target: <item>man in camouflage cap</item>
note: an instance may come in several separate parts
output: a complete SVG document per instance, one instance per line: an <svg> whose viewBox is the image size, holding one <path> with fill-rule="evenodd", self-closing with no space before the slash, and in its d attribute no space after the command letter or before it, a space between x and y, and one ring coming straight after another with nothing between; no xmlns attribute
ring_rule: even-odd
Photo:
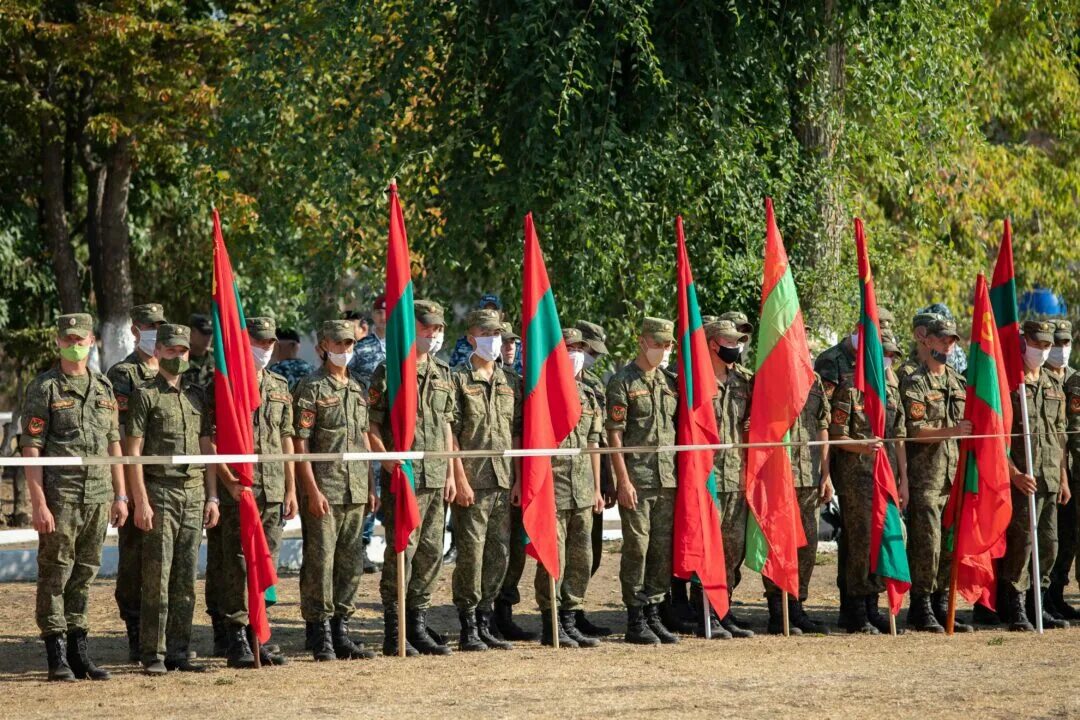
<svg viewBox="0 0 1080 720"><path fill-rule="evenodd" d="M212 390L215 366L212 345L214 328L211 319L206 314L197 313L190 315L189 324L191 331L191 349L189 355L189 374L193 374L199 384Z"/></svg>
<svg viewBox="0 0 1080 720"><path fill-rule="evenodd" d="M367 461L303 462L298 462L296 470L303 497L300 510L303 536L303 554L300 573L301 613L305 621L309 646L316 661L373 658L375 653L350 638L348 622L354 612L356 595L363 570L362 528L368 509L376 509L377 499L369 482L369 470ZM322 367L299 384L294 395L294 444L298 454L367 452L369 427L367 390L348 369L355 342L355 328L349 320L329 320L320 324L319 349L325 360Z"/></svg>
<svg viewBox="0 0 1080 720"><path fill-rule="evenodd" d="M926 358L915 371L905 377L900 388L906 421L909 492L908 519L909 527L908 550L912 583L908 626L917 631L943 633L946 620L951 553L941 530L944 508L949 498L959 459L959 439L971 433L972 423L964 418L966 400L966 385L963 377L946 363L954 344L960 339L953 321L938 317L927 324L924 342L927 349ZM974 628L956 619L956 631L969 632Z"/></svg>
<svg viewBox="0 0 1080 720"><path fill-rule="evenodd" d="M879 306L878 309L878 316L880 328L884 332L891 332L895 322L895 317L893 313L885 307Z"/></svg>
<svg viewBox="0 0 1080 720"><path fill-rule="evenodd" d="M427 614L442 566L446 503L455 501L456 487L452 462L442 458L433 458L421 461L412 461L414 491L421 524L410 537L405 552L405 608L398 608L395 526L395 502L389 480L401 461L382 463L387 481L382 484L381 495L386 552L379 589L384 611L383 655L396 656L399 622L406 622L407 654L450 655L451 650L442 637L427 626ZM417 365L417 400L414 439L411 448L401 448L395 443L391 422L390 400L387 395L387 366L383 364L376 368L369 391L370 444L376 452L405 450L439 452L453 448L451 421L455 410L449 366L434 355L441 349L445 335L444 307L434 301L419 299L414 301Z"/></svg>
<svg viewBox="0 0 1080 720"><path fill-rule="evenodd" d="M160 303L148 303L132 307L131 314L132 324L130 330L136 341L136 348L126 357L108 370L108 378L112 385L119 410L119 426L122 439L125 433L129 399L137 388L150 381L156 376L158 363L155 352L157 330L166 320ZM126 626L130 661L138 663L141 659L139 634L141 597L141 548L144 535L131 521L118 528L118 564L116 580L115 599Z"/></svg>
<svg viewBox="0 0 1080 720"><path fill-rule="evenodd" d="M623 538L620 572L623 600L627 608L626 642L637 644L677 643L679 639L665 627L660 617L659 606L670 586L672 565L672 538L676 481L674 453L650 451L615 453L613 459ZM645 316L638 339L638 352L635 360L614 374L607 385L606 424L609 445L613 448L632 447L655 447L675 444L675 419L678 403L675 378L660 369L668 360L674 344L673 323L663 319Z"/></svg>
<svg viewBox="0 0 1080 720"><path fill-rule="evenodd" d="M455 459L457 496L451 512L459 554L453 575L453 601L458 610L460 627L459 650L480 651L490 648L511 649L511 644L495 636L491 629L494 604L506 574L510 549L510 490L521 465L501 456ZM519 446L522 425L521 384L519 376L505 370L496 363L502 348L500 313L492 309L477 309L470 312L466 320L469 344L473 351L468 360L451 373L454 407L452 426L456 449L503 451Z"/></svg>
<svg viewBox="0 0 1080 720"><path fill-rule="evenodd" d="M1002 559L999 583L1003 584L1005 605L1003 619L1015 631L1030 631L1034 629L1028 618L1033 612L1035 590L1044 594L1042 624L1048 628L1068 628L1068 622L1052 615L1044 600L1057 552L1057 514L1055 504L1067 502L1069 495L1065 458L1066 398L1063 387L1042 368L1054 344L1054 324L1044 320L1028 320L1023 323L1024 388L1012 393L1014 434L1023 432L1021 401L1026 401L1029 420L1033 467L1027 467L1024 442L1018 440L1011 445L1013 515L1006 534L1006 553ZM1029 496L1034 496L1041 577L1030 577L1031 529L1029 517ZM1026 604L1021 596L1027 592Z"/></svg>
<svg viewBox="0 0 1080 720"><path fill-rule="evenodd" d="M555 583L555 597L557 604L557 623L553 625L551 614L552 602L549 573L538 562L534 585L543 628L541 643L552 646L556 634L561 646L590 648L599 645L599 640L581 633L576 627L576 613L581 610L591 574L591 529L594 512L602 511L604 503L600 490L600 459L598 454L582 454L575 457L552 457L560 576ZM574 371L582 412L577 424L560 445L561 449L584 448L598 448L603 429L603 420L597 400L581 380L585 362L585 344L581 331L575 328L566 328L563 335ZM520 478L512 491L512 503L519 506L522 498Z"/></svg>
<svg viewBox="0 0 1080 720"><path fill-rule="evenodd" d="M50 680L109 679L110 674L94 665L87 649L89 588L100 566L107 525L123 526L128 512L124 476L120 465L49 466L27 466L26 473L35 530L39 533L36 620L46 647ZM89 351L95 341L92 316L79 313L58 317L56 341L60 357L58 364L37 376L27 388L25 408L26 428L19 439L23 458L75 456L101 457L121 455L116 402L108 379L102 374L88 368Z"/></svg>
<svg viewBox="0 0 1080 720"><path fill-rule="evenodd" d="M931 322L943 318L939 314L922 312L916 314L912 321L912 350L909 357L896 370L897 377L901 381L920 367L927 359L929 352L926 342L927 328Z"/></svg>
<svg viewBox="0 0 1080 720"><path fill-rule="evenodd" d="M747 340L743 344L743 349L740 361L744 364L748 362L750 342L753 336L754 326L749 320L746 314L740 311L726 311L719 316L716 320L724 320L732 322L739 331L747 336ZM708 324L704 319L703 317L703 324Z"/></svg>
<svg viewBox="0 0 1080 720"><path fill-rule="evenodd" d="M143 532L140 642L144 672L155 677L169 670L200 672L206 669L189 661L197 561L203 527L213 528L220 517L217 490L218 465L131 465L127 467L136 527ZM136 390L130 399L125 453L131 456L214 454L212 406L207 400L204 389L185 375L191 330L185 325L163 324L158 328L155 347L159 374Z"/></svg>
<svg viewBox="0 0 1080 720"><path fill-rule="evenodd" d="M1067 505L1058 506L1058 556L1051 574L1051 580L1046 599L1051 613L1070 621L1080 620L1080 612L1063 599L1064 590L1069 584L1070 568L1076 558L1078 538L1077 529L1077 502L1075 497L1071 497ZM1053 378L1059 381L1064 392L1069 395L1070 382L1076 373L1069 365L1073 327L1069 320L1059 318L1054 320L1054 343L1044 367ZM1070 461L1066 453L1070 489L1074 487L1077 465L1075 460ZM1067 421L1072 418L1071 398L1067 398L1070 404L1067 408ZM1074 437L1068 436L1068 443L1074 442Z"/></svg>

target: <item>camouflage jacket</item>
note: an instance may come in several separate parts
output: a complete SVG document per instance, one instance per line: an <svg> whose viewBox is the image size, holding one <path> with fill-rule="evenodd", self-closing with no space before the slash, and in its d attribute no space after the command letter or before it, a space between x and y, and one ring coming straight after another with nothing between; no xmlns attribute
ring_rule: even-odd
<svg viewBox="0 0 1080 720"><path fill-rule="evenodd" d="M853 382L856 359L854 349L849 338L845 337L841 342L827 349L818 356L814 364L814 369L820 376L827 398L831 399L837 387L843 384L849 384Z"/></svg>
<svg viewBox="0 0 1080 720"><path fill-rule="evenodd" d="M849 384L836 388L831 403L831 415L829 429L830 439L836 439L843 436L853 439L867 439L875 436L870 432L869 421L865 413L863 393ZM832 479L838 493L864 491L870 488L873 478L873 456L853 453L838 447L832 450L830 455L834 459ZM886 400L885 437L901 439L906 437L903 406L900 401L898 388L887 382ZM897 443L886 443L885 447L895 475L897 471Z"/></svg>
<svg viewBox="0 0 1080 720"><path fill-rule="evenodd" d="M173 387L160 374L136 390L129 402L127 433L130 437L143 437L142 456L196 455L201 453L199 441L201 437L213 437L214 430L212 406L207 400L205 390L190 377L181 377L179 387ZM187 488L202 487L205 469L202 465L143 465L143 475L146 482L181 482Z"/></svg>
<svg viewBox="0 0 1080 720"><path fill-rule="evenodd" d="M1039 493L1057 493L1060 488L1060 473L1063 457L1062 433L1066 432L1066 393L1060 382L1049 373L1042 371L1037 379L1025 378L1024 392L1027 399L1033 466L1031 474L1036 478ZM1020 471L1028 471L1022 438L1016 438L1011 445L1011 458ZM1023 433L1019 390L1011 393L1013 412L1013 433Z"/></svg>
<svg viewBox="0 0 1080 720"><path fill-rule="evenodd" d="M607 431L622 431L622 443L624 447L655 447L675 444L678 401L676 383L672 376L659 369L646 373L635 362L631 362L614 374L608 383L606 395ZM655 452L651 449L645 452L623 454L628 476L636 489L674 488L676 484L674 452Z"/></svg>
<svg viewBox="0 0 1080 720"><path fill-rule="evenodd" d="M806 403L791 431L791 441L797 443L817 441L821 432L828 429L831 411L831 407L820 378L815 372L815 378L810 390ZM816 487L821 483L820 468L821 446L792 445L791 450L791 461L794 477L794 483L796 488Z"/></svg>
<svg viewBox="0 0 1080 720"><path fill-rule="evenodd" d="M556 507L559 511L593 506L595 482L592 470L592 455L584 454L574 457L552 457L552 464L554 479ZM586 448L591 443L599 444L603 431L603 417L597 400L583 381L578 381L577 385L582 414L576 426L561 444L559 448Z"/></svg>
<svg viewBox="0 0 1080 720"><path fill-rule="evenodd" d="M293 392L301 380L311 374L315 371L315 367L309 363L299 358L293 358L270 365L267 369L271 372L281 376L286 379L288 385L289 393Z"/></svg>
<svg viewBox="0 0 1080 720"><path fill-rule="evenodd" d="M307 441L310 453L367 452L366 434L369 426L367 392L359 381L349 373L344 381L331 376L325 368L320 368L301 382L294 395L294 421L295 437ZM369 488L369 470L367 461L329 461L311 463L314 479L320 491L331 505L362 504L368 502Z"/></svg>
<svg viewBox="0 0 1080 720"><path fill-rule="evenodd" d="M110 368L107 374L112 386L119 410L119 424L122 431L126 428L127 413L130 398L136 389L154 378L157 374L156 368L150 368L135 350L121 361Z"/></svg>
<svg viewBox="0 0 1080 720"><path fill-rule="evenodd" d="M900 387L906 422L907 437L912 438L922 429L938 429L956 426L963 419L966 403L966 387L963 377L948 364L941 375L933 375L923 364L906 377ZM914 441L906 444L909 481L912 488L950 488L956 472L959 453L959 440L944 440L937 442L925 443Z"/></svg>
<svg viewBox="0 0 1080 720"><path fill-rule="evenodd" d="M744 442L744 435L748 428L753 385L753 374L748 368L736 363L728 373L726 383L717 382L717 393L714 403L720 442L736 444ZM718 492L727 493L737 492L745 489L744 477L746 449L736 448L714 452L714 461Z"/></svg>
<svg viewBox="0 0 1080 720"><path fill-rule="evenodd" d="M522 403L520 377L496 365L490 380L484 378L470 365L452 369L450 376L453 387L453 411L452 430L462 450L491 450L502 451L512 449L514 438L520 437L522 428ZM512 460L508 458L487 457L483 458L466 458L462 460L468 482L473 489L510 488L513 482Z"/></svg>

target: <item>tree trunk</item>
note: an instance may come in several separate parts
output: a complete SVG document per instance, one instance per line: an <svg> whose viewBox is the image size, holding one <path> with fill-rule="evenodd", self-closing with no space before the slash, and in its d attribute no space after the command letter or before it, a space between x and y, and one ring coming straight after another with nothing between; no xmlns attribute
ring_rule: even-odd
<svg viewBox="0 0 1080 720"><path fill-rule="evenodd" d="M50 250L61 310L64 313L82 312L83 308L78 265L70 238L65 205L65 142L58 122L49 112L42 112L39 121L42 146L41 159L41 189L39 197L42 231Z"/></svg>
<svg viewBox="0 0 1080 720"><path fill-rule="evenodd" d="M133 346L133 339L129 331L133 295L130 274L128 212L128 201L133 164L133 137L124 135L106 153L105 174L101 196L99 238L100 271L93 286L100 289L98 304L102 327L102 366L107 368L127 355Z"/></svg>

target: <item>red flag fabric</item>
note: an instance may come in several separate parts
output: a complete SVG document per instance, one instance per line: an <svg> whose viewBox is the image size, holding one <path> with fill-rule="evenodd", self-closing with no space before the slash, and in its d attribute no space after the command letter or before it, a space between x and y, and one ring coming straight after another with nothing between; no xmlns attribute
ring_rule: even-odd
<svg viewBox="0 0 1080 720"><path fill-rule="evenodd" d="M1005 366L1005 375L1010 391L1014 391L1024 384L1024 369L1020 344L1019 316L1013 258L1011 222L1007 217L1004 222L1003 235L995 265L989 294L998 329Z"/></svg>
<svg viewBox="0 0 1080 720"><path fill-rule="evenodd" d="M525 241L522 315L524 331L522 341L524 384L523 450L556 449L576 426L582 413L573 367L564 341L554 299L532 217L530 212L524 220ZM527 537L526 552L536 559L554 579L560 577L553 473L550 456L522 457L521 503L524 529Z"/></svg>
<svg viewBox="0 0 1080 720"><path fill-rule="evenodd" d="M678 481L675 506L673 540L673 575L688 579L696 575L718 616L724 618L729 612L729 591L726 581L726 568L720 518L716 497L717 488L714 472L714 450L680 450L677 455ZM714 406L717 390L706 336L703 328L695 285L686 249L682 218L676 218L678 293L677 336L679 343L678 383L681 407L677 417L677 444L682 445L707 445L720 443Z"/></svg>
<svg viewBox="0 0 1080 720"><path fill-rule="evenodd" d="M213 304L215 371L214 382L216 445L219 454L254 454L253 413L260 404L258 384L246 323L232 269L221 231L219 213L213 210ZM278 582L276 572L262 526L261 517L252 493L244 490L238 502L241 544L247 568L249 620L260 643L268 642L270 630L266 612L264 592ZM253 470L250 463L230 463L230 467L245 488L253 485Z"/></svg>

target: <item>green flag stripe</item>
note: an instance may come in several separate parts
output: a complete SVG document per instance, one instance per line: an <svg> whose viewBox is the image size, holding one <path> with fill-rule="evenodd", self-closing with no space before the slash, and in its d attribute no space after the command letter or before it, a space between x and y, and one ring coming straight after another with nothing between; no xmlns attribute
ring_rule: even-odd
<svg viewBox="0 0 1080 720"><path fill-rule="evenodd" d="M212 344L216 370L226 377L229 375L227 364L224 353L224 345L221 333L221 315L217 300L212 300L212 309L214 340Z"/></svg>
<svg viewBox="0 0 1080 720"><path fill-rule="evenodd" d="M388 406L392 408L402 385L402 365L415 341L415 316L413 310L413 284L411 280L405 287L401 296L396 303L387 324L386 371Z"/></svg>
<svg viewBox="0 0 1080 720"><path fill-rule="evenodd" d="M867 386L879 399L884 408L886 403L886 389L884 383L883 349L878 329L864 313L863 320L864 331L863 336L866 347L859 350L863 353Z"/></svg>
<svg viewBox="0 0 1080 720"><path fill-rule="evenodd" d="M693 355L691 351L691 338L694 332L702 326L700 313L695 284L691 283L687 286L688 328L681 338L680 353L685 383L685 396L683 400L683 407L688 409L694 407L695 392L693 366Z"/></svg>
<svg viewBox="0 0 1080 720"><path fill-rule="evenodd" d="M562 340L562 336L552 291L549 287L539 301L534 314L529 322L526 334L526 355L524 359L525 381L524 395L528 396L537 385L547 357L554 351Z"/></svg>
<svg viewBox="0 0 1080 720"><path fill-rule="evenodd" d="M895 504L890 499L886 501L886 514L878 559L877 575L905 582L910 582L910 571L904 541L903 528L899 511Z"/></svg>
<svg viewBox="0 0 1080 720"><path fill-rule="evenodd" d="M970 345L967 385L974 388L975 395L1000 416L1002 412L999 389L999 382L995 358L983 352L980 344L976 342Z"/></svg>
<svg viewBox="0 0 1080 720"><path fill-rule="evenodd" d="M798 297L792 274L789 266L767 297L763 306L761 316L761 326L758 338L757 361L756 365L759 369L764 361L794 321L799 311Z"/></svg>
<svg viewBox="0 0 1080 720"><path fill-rule="evenodd" d="M753 511L747 513L746 536L745 564L757 572L761 573L767 560L769 549L768 543Z"/></svg>
<svg viewBox="0 0 1080 720"><path fill-rule="evenodd" d="M1015 278L1010 278L1008 282L991 288L989 294L996 322L999 327L1018 323L1018 309L1016 301L1016 289Z"/></svg>

